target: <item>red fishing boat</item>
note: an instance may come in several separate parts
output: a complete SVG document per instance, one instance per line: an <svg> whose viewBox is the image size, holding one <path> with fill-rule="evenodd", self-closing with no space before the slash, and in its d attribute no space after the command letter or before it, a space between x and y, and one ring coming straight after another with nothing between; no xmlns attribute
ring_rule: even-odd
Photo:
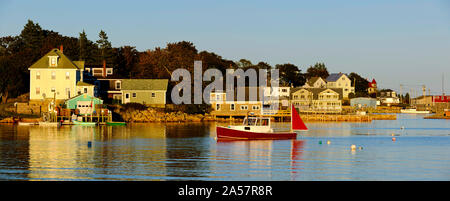
<svg viewBox="0 0 450 201"><path fill-rule="evenodd" d="M230 126L226 127L218 126L216 127L217 139L224 140L261 140L284 139L296 139L297 134L293 131L303 131L308 129L300 117L297 111L293 105L291 107L291 128L289 131L277 132L279 131L273 132L275 131L271 128L270 117L246 117L243 122L243 125L237 126Z"/></svg>

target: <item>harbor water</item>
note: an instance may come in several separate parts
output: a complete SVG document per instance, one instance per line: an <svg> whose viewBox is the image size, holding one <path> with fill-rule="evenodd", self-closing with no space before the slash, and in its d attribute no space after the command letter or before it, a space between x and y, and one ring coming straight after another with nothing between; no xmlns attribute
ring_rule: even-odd
<svg viewBox="0 0 450 201"><path fill-rule="evenodd" d="M114 180L150 181L157 180L198 180L209 181L213 180L228 181L232 180L317 181L408 181L412 180L425 181L450 181L450 120L422 119L426 115L398 114L397 120L380 120L367 123L342 122L322 123L306 123L309 128L307 132L300 132L296 140L273 140L216 142L215 126L223 123L137 123L124 126L83 126L77 125L56 127L22 126L7 124L0 125L0 180ZM274 127L283 127L287 124L276 123Z"/></svg>

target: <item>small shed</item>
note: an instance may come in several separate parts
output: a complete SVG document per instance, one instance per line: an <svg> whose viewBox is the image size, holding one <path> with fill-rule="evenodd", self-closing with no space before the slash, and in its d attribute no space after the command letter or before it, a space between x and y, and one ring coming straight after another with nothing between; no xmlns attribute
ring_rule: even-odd
<svg viewBox="0 0 450 201"><path fill-rule="evenodd" d="M357 97L359 98L354 98L350 100L350 104L352 107L363 108L376 108L377 106L377 99L365 97Z"/></svg>
<svg viewBox="0 0 450 201"><path fill-rule="evenodd" d="M103 100L100 99L89 95L87 94L81 94L65 101L66 107L69 109L78 109L80 113L78 114L92 114L95 110L95 105L102 104L103 104Z"/></svg>

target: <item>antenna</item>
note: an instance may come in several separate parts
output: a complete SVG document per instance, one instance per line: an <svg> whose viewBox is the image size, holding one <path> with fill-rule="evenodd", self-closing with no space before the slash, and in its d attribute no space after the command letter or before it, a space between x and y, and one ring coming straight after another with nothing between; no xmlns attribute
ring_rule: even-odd
<svg viewBox="0 0 450 201"><path fill-rule="evenodd" d="M444 85L444 73L442 73L442 92L443 96L445 96Z"/></svg>

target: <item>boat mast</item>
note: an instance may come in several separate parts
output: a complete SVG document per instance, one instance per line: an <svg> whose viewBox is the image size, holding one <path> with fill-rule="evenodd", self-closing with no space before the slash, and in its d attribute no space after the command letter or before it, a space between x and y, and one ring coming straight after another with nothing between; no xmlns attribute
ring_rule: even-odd
<svg viewBox="0 0 450 201"><path fill-rule="evenodd" d="M292 107L294 107L292 103L290 109L291 113L290 122L290 128L291 126L290 130L292 133L293 129L293 112Z"/></svg>

